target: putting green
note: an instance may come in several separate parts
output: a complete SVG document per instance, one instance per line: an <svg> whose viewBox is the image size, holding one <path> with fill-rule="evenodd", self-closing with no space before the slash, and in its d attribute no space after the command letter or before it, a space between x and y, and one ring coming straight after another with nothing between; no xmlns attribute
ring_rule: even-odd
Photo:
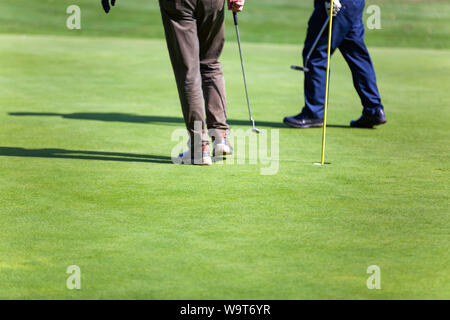
<svg viewBox="0 0 450 320"><path fill-rule="evenodd" d="M210 167L177 166L170 163L170 153L176 142L171 141L171 132L184 126L164 42L160 40L1 35L0 40L0 143L0 200L2 205L0 231L0 298L47 298L82 299L86 298L211 299L408 298L449 298L449 217L448 213L449 149L449 97L447 87L450 70L449 51L413 49L373 48L372 53L389 123L375 130L347 129L348 122L360 115L361 107L352 85L350 72L339 54L333 60L326 160L333 164L325 167L313 166L320 158L321 129L295 130L286 128L280 123L283 116L297 114L301 105L301 74L290 70L289 65L298 61L298 46L243 43L247 63L249 87L257 125L266 130L280 130L279 172L274 175L262 176L260 164L214 165ZM228 42L224 56L231 127L246 129L247 114L236 43ZM82 273L82 291L66 290L66 267L78 264ZM371 265L381 266L382 290L368 290L366 268Z"/></svg>

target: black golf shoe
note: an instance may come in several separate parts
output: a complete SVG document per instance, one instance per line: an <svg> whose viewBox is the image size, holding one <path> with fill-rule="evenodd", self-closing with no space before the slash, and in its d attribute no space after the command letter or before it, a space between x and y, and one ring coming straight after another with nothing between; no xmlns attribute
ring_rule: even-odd
<svg viewBox="0 0 450 320"><path fill-rule="evenodd" d="M285 117L283 121L285 124L293 128L303 128L322 127L323 125L323 119L316 118L312 118L308 116L303 113L301 113L297 115L292 117Z"/></svg>
<svg viewBox="0 0 450 320"><path fill-rule="evenodd" d="M380 109L374 114L376 115L367 115L363 114L358 120L351 121L350 126L356 128L372 128L375 126L384 124L387 122L386 119L385 115L384 110Z"/></svg>

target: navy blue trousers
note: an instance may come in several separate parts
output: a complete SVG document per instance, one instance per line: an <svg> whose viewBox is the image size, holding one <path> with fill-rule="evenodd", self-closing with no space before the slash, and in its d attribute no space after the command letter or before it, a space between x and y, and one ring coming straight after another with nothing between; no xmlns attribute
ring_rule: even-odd
<svg viewBox="0 0 450 320"><path fill-rule="evenodd" d="M352 72L354 86L360 97L363 107L363 113L367 115L373 115L378 109L383 107L377 86L374 68L368 51L364 42L365 31L362 17L365 5L365 0L341 0L342 7L337 16L333 18L332 45L331 52L333 53L338 47L341 52ZM324 115L324 108L326 73L326 67L328 43L328 27L319 41L316 49L312 54L308 63L309 72L305 73L304 91L305 93L305 105L303 112L311 117L323 119ZM324 0L315 0L315 9L308 23L308 30L303 53L303 57L304 63L306 57L326 20L327 16L324 6Z"/></svg>

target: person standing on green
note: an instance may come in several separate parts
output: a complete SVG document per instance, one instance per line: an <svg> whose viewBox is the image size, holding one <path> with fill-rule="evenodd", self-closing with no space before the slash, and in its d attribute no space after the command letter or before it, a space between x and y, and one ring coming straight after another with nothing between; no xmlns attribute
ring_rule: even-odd
<svg viewBox="0 0 450 320"><path fill-rule="evenodd" d="M212 161L210 153L208 132L213 140L213 155L227 155L232 154L233 150L227 137L229 126L227 122L225 83L221 64L219 60L224 44L225 0L159 0L167 45L176 81L184 119L190 137L189 150L179 155L175 162L183 164L212 165ZM239 12L244 8L245 0L228 0L228 10ZM102 0L104 10L108 13L111 5L115 5L115 0Z"/></svg>

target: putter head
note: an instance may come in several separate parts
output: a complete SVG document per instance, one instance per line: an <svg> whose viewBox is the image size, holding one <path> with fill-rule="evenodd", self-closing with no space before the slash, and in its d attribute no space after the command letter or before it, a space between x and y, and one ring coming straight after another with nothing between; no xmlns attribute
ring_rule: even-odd
<svg viewBox="0 0 450 320"><path fill-rule="evenodd" d="M254 119L253 118L252 116L250 119L250 120L252 123L252 131L258 134L261 133L261 130L256 128Z"/></svg>
<svg viewBox="0 0 450 320"><path fill-rule="evenodd" d="M296 70L298 71L309 72L309 69L306 67L302 67L293 65L292 64L291 69Z"/></svg>

